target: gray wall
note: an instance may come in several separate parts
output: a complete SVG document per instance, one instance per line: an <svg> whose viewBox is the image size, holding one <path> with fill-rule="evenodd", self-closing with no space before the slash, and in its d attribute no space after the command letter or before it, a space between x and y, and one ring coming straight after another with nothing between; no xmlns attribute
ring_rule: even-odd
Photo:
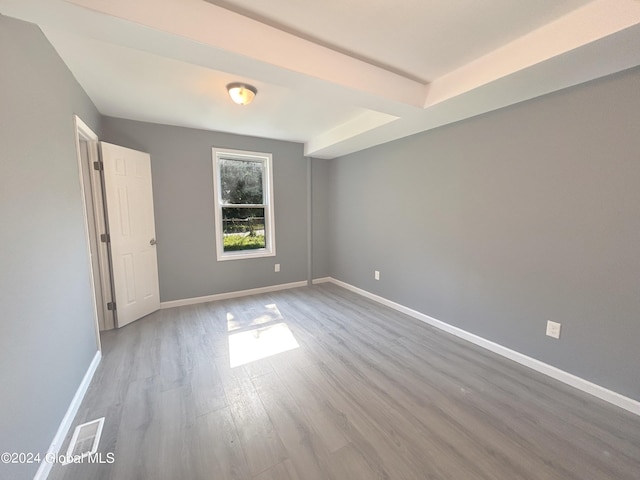
<svg viewBox="0 0 640 480"><path fill-rule="evenodd" d="M329 162L329 213L332 219L328 234L331 276L387 298L640 401L640 116L640 69L635 69L429 132L419 134ZM561 341L544 336L546 320L562 322ZM381 270L381 281L373 280L373 269Z"/></svg>
<svg viewBox="0 0 640 480"><path fill-rule="evenodd" d="M330 162L323 159L311 159L312 176L311 180L312 190L312 261L312 278L317 279L326 277L330 275L330 259L328 239L328 234L331 223L329 212L330 184L329 180L330 168Z"/></svg>
<svg viewBox="0 0 640 480"><path fill-rule="evenodd" d="M74 138L73 114L77 113L93 129L98 129L100 117L96 109L38 28L30 24L0 16L0 219L0 302L2 309L0 326L0 452L39 452L44 455L97 349L95 336L88 256L84 230L84 220ZM0 478L32 478L39 465L8 465L0 463Z"/></svg>
<svg viewBox="0 0 640 480"><path fill-rule="evenodd" d="M307 164L301 144L126 120L107 117L103 119L103 140L150 153L151 155L155 215L158 244L158 257L161 301L169 301L307 280ZM272 153L277 257L272 257L218 262L216 259L214 221L212 151L213 146L219 147ZM274 263L281 263L281 272L274 273Z"/></svg>

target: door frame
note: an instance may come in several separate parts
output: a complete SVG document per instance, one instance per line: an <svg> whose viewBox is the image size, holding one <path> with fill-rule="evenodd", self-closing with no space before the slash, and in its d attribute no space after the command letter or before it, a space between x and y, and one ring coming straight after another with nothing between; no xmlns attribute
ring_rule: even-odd
<svg viewBox="0 0 640 480"><path fill-rule="evenodd" d="M100 350L100 331L115 328L115 312L109 309L107 304L113 301L112 278L108 243L100 241L100 235L106 233L105 206L102 175L100 170L94 169L94 162L99 162L98 137L78 116L74 115L76 151L85 224L85 236L89 257L90 276L96 329L96 341ZM96 273L91 260L91 230L93 231L97 242L98 257L97 259L98 269ZM83 160L81 152L81 142L87 142L87 158ZM88 172L89 178L85 178Z"/></svg>

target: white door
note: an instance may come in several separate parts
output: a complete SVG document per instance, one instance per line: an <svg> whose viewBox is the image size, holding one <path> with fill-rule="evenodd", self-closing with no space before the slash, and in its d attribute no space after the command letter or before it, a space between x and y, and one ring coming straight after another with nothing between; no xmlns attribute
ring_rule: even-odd
<svg viewBox="0 0 640 480"><path fill-rule="evenodd" d="M159 290L151 175L150 155L145 153L100 141L103 166L108 228L110 237L111 256L115 305L117 326L121 327L159 309Z"/></svg>

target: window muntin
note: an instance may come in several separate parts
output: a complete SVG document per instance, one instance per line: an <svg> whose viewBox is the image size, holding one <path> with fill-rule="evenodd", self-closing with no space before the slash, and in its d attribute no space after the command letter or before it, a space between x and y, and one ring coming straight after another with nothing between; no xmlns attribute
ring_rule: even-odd
<svg viewBox="0 0 640 480"><path fill-rule="evenodd" d="M272 172L272 154L219 149L213 148L214 191L216 214L216 247L218 260L241 259L275 255L275 246L273 217Z"/></svg>

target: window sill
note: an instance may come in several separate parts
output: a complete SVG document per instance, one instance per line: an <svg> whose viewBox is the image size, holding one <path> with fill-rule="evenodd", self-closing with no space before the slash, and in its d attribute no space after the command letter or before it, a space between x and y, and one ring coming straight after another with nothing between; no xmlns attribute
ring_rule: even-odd
<svg viewBox="0 0 640 480"><path fill-rule="evenodd" d="M255 250L245 251L226 252L222 254L218 254L217 261L239 260L246 259L258 258L267 257L272 257L276 255L275 251L264 249L257 249Z"/></svg>

